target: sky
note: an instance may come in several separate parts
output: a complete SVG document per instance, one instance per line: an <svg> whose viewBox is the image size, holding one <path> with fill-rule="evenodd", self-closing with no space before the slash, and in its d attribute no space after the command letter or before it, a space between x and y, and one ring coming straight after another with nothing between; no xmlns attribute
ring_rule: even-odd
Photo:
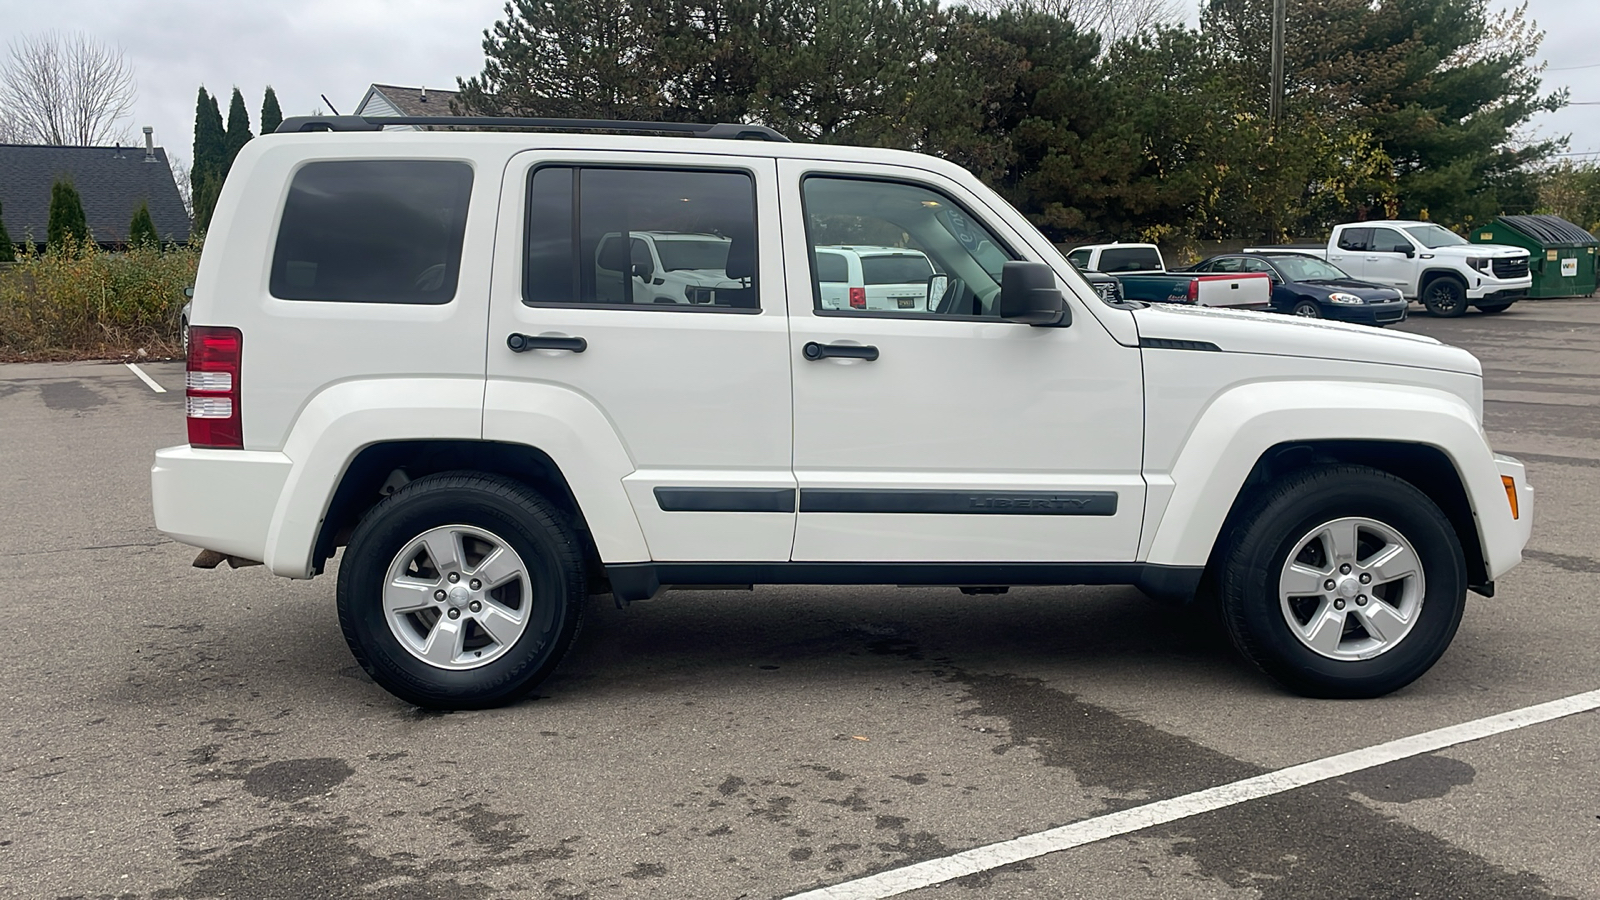
<svg viewBox="0 0 1600 900"><path fill-rule="evenodd" d="M503 0L136 0L5 0L6 12L0 16L0 51L17 36L52 30L79 31L122 50L136 71L138 95L127 132L137 143L142 126L153 126L155 141L186 163L191 160L195 96L200 85L217 95L225 117L232 88L241 88L256 131L264 87L273 86L286 116L331 111L322 96L339 112L350 114L372 83L454 89L456 76L473 76L483 69L482 32L503 15ZM1547 64L1545 88L1569 87L1574 106L1534 119L1531 136L1571 135L1570 151L1576 159L1600 160L1600 0L1528 0L1529 13L1547 33L1539 55ZM1513 0L1490 0L1499 9Z"/></svg>

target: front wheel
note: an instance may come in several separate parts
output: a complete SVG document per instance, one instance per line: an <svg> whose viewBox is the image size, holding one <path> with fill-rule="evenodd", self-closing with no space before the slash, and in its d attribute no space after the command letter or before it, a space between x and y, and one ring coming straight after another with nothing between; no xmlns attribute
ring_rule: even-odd
<svg viewBox="0 0 1600 900"><path fill-rule="evenodd" d="M1226 624L1236 646L1265 672L1298 694L1329 698L1370 698L1390 693L1421 677L1443 654L1456 632L1464 608L1467 579L1463 552L1453 528L1435 504L1411 484L1377 470L1356 466L1332 466L1293 473L1255 498L1243 512L1221 569L1221 598Z"/></svg>
<svg viewBox="0 0 1600 900"><path fill-rule="evenodd" d="M1424 288L1421 299L1425 308L1433 315L1443 317L1457 317L1463 315L1467 309L1466 286L1453 277L1442 276L1434 279Z"/></svg>
<svg viewBox="0 0 1600 900"><path fill-rule="evenodd" d="M1321 313L1320 309L1316 303L1310 300L1301 300L1295 306L1292 311L1293 315L1301 317L1314 318L1321 318Z"/></svg>
<svg viewBox="0 0 1600 900"><path fill-rule="evenodd" d="M434 708L473 709L501 705L526 695L556 667L578 631L586 595L582 547L558 510L539 494L509 479L469 473L448 473L417 479L382 501L364 517L352 536L338 574L337 603L341 628L354 657L379 685L409 703Z"/></svg>

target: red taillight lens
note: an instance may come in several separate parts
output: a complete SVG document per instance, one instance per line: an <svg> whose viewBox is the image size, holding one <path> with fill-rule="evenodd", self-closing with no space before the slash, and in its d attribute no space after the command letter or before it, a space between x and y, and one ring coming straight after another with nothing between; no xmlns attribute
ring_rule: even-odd
<svg viewBox="0 0 1600 900"><path fill-rule="evenodd" d="M849 304L851 308L858 309L866 309L866 292L864 287L851 287L849 290Z"/></svg>
<svg viewBox="0 0 1600 900"><path fill-rule="evenodd" d="M1194 304L1198 299L1199 279L1191 279L1188 286L1187 301Z"/></svg>
<svg viewBox="0 0 1600 900"><path fill-rule="evenodd" d="M240 402L240 378L242 362L242 333L234 327L191 326L186 378L186 411L189 443L194 447L239 449L243 447Z"/></svg>

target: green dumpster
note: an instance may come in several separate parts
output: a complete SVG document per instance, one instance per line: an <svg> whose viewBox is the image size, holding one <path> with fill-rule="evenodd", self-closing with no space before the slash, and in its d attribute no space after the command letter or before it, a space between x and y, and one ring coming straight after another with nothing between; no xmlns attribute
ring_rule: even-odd
<svg viewBox="0 0 1600 900"><path fill-rule="evenodd" d="M1511 245L1530 251L1531 298L1589 296L1597 290L1597 253L1600 249L1600 241L1584 229L1556 215L1505 215L1484 226L1474 229L1467 237L1473 243Z"/></svg>

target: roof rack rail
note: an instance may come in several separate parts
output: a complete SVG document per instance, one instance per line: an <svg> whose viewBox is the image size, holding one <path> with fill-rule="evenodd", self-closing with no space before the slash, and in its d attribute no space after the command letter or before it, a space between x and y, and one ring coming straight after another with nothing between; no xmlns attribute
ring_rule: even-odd
<svg viewBox="0 0 1600 900"><path fill-rule="evenodd" d="M698 137L725 139L744 139L789 142L787 137L766 126L736 123L704 124L700 123L656 122L592 119L445 116L418 117L414 116L370 117L337 115L333 116L303 116L284 119L275 133L338 132L370 132L397 125L462 127L469 128L531 128L565 131L609 131L633 133L679 134Z"/></svg>

